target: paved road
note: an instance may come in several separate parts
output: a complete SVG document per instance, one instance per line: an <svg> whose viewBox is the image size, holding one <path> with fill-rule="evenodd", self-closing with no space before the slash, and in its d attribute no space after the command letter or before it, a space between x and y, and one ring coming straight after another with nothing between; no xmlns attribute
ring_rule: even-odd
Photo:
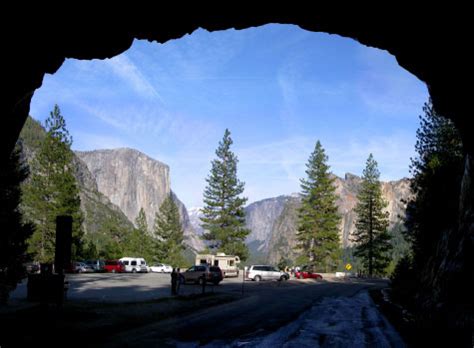
<svg viewBox="0 0 474 348"><path fill-rule="evenodd" d="M181 315L129 329L125 326L114 332L104 346L121 346L125 345L138 346L172 346L181 341L206 343L218 340L230 340L236 337L242 337L268 334L293 321L304 312L329 298L348 299L351 303L353 297L368 289L386 286L386 282L378 280L348 279L342 280L326 277L324 281L302 280L293 279L285 282L272 281L264 282L243 281L238 278L227 278L218 286L211 286L205 291L221 293L230 293L237 296L238 300L203 309L188 315ZM171 297L170 284L170 274L91 274L69 275L70 290L68 296L70 302L112 303L139 302L167 297ZM201 287L197 285L186 285L181 287L180 295L197 294L201 292ZM11 296L16 300L26 299L26 287L23 283Z"/></svg>
<svg viewBox="0 0 474 348"><path fill-rule="evenodd" d="M265 284L245 283L246 291L241 300L203 310L188 316L170 319L151 324L140 328L122 332L111 339L105 346L120 346L124 344L134 346L158 346L170 344L175 340L205 343L218 339L229 339L259 333L271 332L297 318L301 313L310 308L323 299L330 297L338 297L351 298L364 290L386 286L386 282L382 281L354 280L327 282L293 281L282 283L274 282Z"/></svg>
<svg viewBox="0 0 474 348"><path fill-rule="evenodd" d="M69 283L68 300L73 301L77 300L95 302L134 302L152 300L171 296L171 279L169 274L154 273L140 274L125 273L121 274L103 273L86 273L84 274L70 274L66 275L66 279ZM206 291L223 293L222 292L251 294L255 292L266 291L273 288L284 288L311 284L315 284L315 280L303 280L293 279L287 282L269 281L261 282L245 281L244 283L241 277L235 278L225 278L217 287L210 284L207 285ZM180 287L180 295L198 294L202 292L202 287L192 284L187 284ZM12 293L11 298L17 300L26 299L26 280ZM329 274L325 279L334 280Z"/></svg>
<svg viewBox="0 0 474 348"><path fill-rule="evenodd" d="M171 279L169 274L152 273L144 274L136 274L126 273L122 274L100 273L88 273L84 274L68 274L66 279L69 283L68 300L73 301L77 300L95 302L134 302L152 300L171 296ZM219 292L242 293L246 294L266 290L266 288L299 286L306 283L314 283L314 281L308 280L292 280L288 282L267 281L258 283L250 281L245 281L243 285L242 278L225 278L217 287L209 283L206 288L206 292ZM198 294L202 292L202 287L192 284L187 284L180 287L180 295ZM20 300L26 298L26 282L20 284L12 295L12 299Z"/></svg>

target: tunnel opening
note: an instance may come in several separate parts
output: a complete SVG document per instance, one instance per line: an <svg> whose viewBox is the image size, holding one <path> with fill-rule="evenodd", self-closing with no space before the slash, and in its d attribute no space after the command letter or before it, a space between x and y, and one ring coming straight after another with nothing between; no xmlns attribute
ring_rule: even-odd
<svg viewBox="0 0 474 348"><path fill-rule="evenodd" d="M173 190L177 199L185 197L183 209L202 206L202 197L208 165L222 129L229 128L235 133L241 172L250 194L249 203L283 195L289 196L298 192L307 157L318 138L325 144L341 190L349 191L353 202L357 191L348 188L358 180L353 174L361 174L365 156L372 152L380 162L383 182L395 181L407 191L408 159L413 156L414 138L420 106L428 98L422 84L402 72L393 58L379 50L367 48L347 39L303 31L296 27L275 25L259 29L213 33L202 31L156 48L155 44L136 41L130 50L116 58L96 62L69 61L53 76L47 76L42 87L33 98L32 113L46 116L57 99L62 100L61 111L72 121L75 154L85 163L81 176L95 182L92 186L125 213L129 222L134 223L142 207L145 211L147 225L151 229L164 196ZM113 151L115 147L136 149L164 164L156 174L161 185L144 187L117 172L129 167L130 158L139 162L141 155L125 149ZM344 219L343 246L349 246L353 228L352 204L344 199L346 215ZM403 204L392 199L391 226L400 222L396 217ZM189 232L194 250L203 249L194 233ZM262 247L268 236L255 239L257 249ZM135 175L148 183L151 179L135 171ZM279 261L280 251L270 259L273 264ZM88 217L96 209L82 207ZM263 46L262 40L276 41L274 45ZM386 190L395 192L392 186L387 183ZM196 223L189 228L201 230ZM106 149L96 154L89 151ZM103 168L105 162L114 164ZM190 178L188 173L200 174ZM338 59L347 55L352 59Z"/></svg>

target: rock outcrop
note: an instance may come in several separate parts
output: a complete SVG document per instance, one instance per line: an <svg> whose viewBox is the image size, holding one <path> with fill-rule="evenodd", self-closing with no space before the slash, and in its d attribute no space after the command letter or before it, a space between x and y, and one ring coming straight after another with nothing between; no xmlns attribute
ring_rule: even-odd
<svg viewBox="0 0 474 348"><path fill-rule="evenodd" d="M138 151L127 148L121 148L110 150L98 150L85 152L75 151L76 155L85 163L95 179L97 183L98 190L106 196L123 211L130 221L134 222L141 208L145 210L147 221L149 227L153 226L154 217L164 199L171 193L169 174L169 167L162 163L153 159Z"/></svg>
<svg viewBox="0 0 474 348"><path fill-rule="evenodd" d="M185 235L185 243L196 251L203 248L202 242L196 235L190 223L187 211L184 205L171 190L170 183L169 166L151 158L137 150L126 148L108 150L98 150L85 152L77 151L76 155L86 164L97 184L98 191L102 193L121 209L130 221L134 222L141 208L145 211L148 225L150 230L152 229L155 215L165 198L171 194L179 209Z"/></svg>
<svg viewBox="0 0 474 348"><path fill-rule="evenodd" d="M252 203L245 208L246 218L246 226L252 231L247 238L247 244L252 244L254 249L259 252L267 253L269 249L270 236L275 228L275 225L279 217L292 197L283 195L273 198L269 198Z"/></svg>

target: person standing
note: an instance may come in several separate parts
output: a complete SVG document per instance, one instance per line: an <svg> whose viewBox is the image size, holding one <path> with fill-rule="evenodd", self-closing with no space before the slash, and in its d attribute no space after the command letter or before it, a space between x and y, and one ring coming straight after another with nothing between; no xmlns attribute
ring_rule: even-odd
<svg viewBox="0 0 474 348"><path fill-rule="evenodd" d="M171 294L173 295L177 295L177 290L178 282L179 272L177 272L176 268L173 268L171 275Z"/></svg>
<svg viewBox="0 0 474 348"><path fill-rule="evenodd" d="M180 286L183 280L183 278L180 272L180 268L177 268L177 278L176 293L178 296L179 292Z"/></svg>

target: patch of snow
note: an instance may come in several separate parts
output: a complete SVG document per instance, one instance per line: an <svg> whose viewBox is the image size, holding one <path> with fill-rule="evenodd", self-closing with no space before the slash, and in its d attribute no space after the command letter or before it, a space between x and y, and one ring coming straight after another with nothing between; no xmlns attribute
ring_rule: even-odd
<svg viewBox="0 0 474 348"><path fill-rule="evenodd" d="M362 292L352 297L346 297L326 298L305 312L296 320L267 335L261 335L239 339L232 341L214 341L206 345L207 348L228 347L243 347L247 348L256 347L270 348L279 347L349 347L353 348L364 347L405 347L403 341L396 331L378 310L367 292Z"/></svg>

